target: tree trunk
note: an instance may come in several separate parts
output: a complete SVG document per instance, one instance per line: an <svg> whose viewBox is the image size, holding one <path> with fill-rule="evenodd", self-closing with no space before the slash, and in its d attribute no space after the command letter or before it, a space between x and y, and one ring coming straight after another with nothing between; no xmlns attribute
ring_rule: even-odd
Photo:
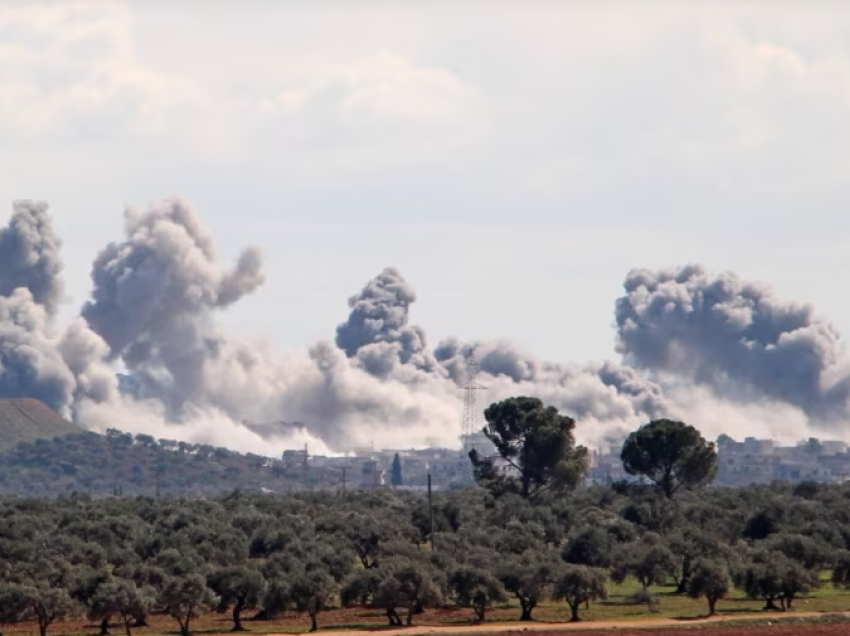
<svg viewBox="0 0 850 636"><path fill-rule="evenodd" d="M683 594L687 591L687 587L691 576L691 561L689 556L685 556L683 560L681 577L677 587L677 594Z"/></svg>
<svg viewBox="0 0 850 636"><path fill-rule="evenodd" d="M317 611L314 610L309 612L311 620L311 627L310 632L313 633L318 631L317 618Z"/></svg>
<svg viewBox="0 0 850 636"><path fill-rule="evenodd" d="M570 607L572 616L570 622L580 622L579 613L578 614L580 603L574 603L568 602Z"/></svg>
<svg viewBox="0 0 850 636"><path fill-rule="evenodd" d="M792 602L794 598L793 596L790 596L785 599L785 605L789 611L792 607Z"/></svg>
<svg viewBox="0 0 850 636"><path fill-rule="evenodd" d="M665 472L661 482L662 491L668 499L672 499L674 492L674 485L672 475L672 470Z"/></svg>
<svg viewBox="0 0 850 636"><path fill-rule="evenodd" d="M134 620L134 627L148 627L147 620L147 616L145 612L140 612L133 616Z"/></svg>
<svg viewBox="0 0 850 636"><path fill-rule="evenodd" d="M482 603L474 604L473 607L476 617L476 623L484 623L486 610L486 605Z"/></svg>
<svg viewBox="0 0 850 636"><path fill-rule="evenodd" d="M717 599L712 598L708 598L709 610L709 616L714 616L715 614L715 608L717 600Z"/></svg>
<svg viewBox="0 0 850 636"><path fill-rule="evenodd" d="M414 603L408 607L408 610L406 619L406 623L407 627L412 626L413 617L416 609L416 604Z"/></svg>
<svg viewBox="0 0 850 636"><path fill-rule="evenodd" d="M234 605L232 614L233 618L234 626L232 630L234 632L238 632L245 631L242 625L241 618L241 614L244 608L245 604L245 598L240 597Z"/></svg>
<svg viewBox="0 0 850 636"><path fill-rule="evenodd" d="M43 607L39 606L36 610L40 634L40 636L47 636L47 629L51 621L47 613Z"/></svg>
<svg viewBox="0 0 850 636"><path fill-rule="evenodd" d="M109 636L109 617L102 619L101 626L100 636Z"/></svg>
<svg viewBox="0 0 850 636"><path fill-rule="evenodd" d="M534 608L534 604L529 601L526 601L520 598L522 613L520 620L523 621L533 621L532 612Z"/></svg>
<svg viewBox="0 0 850 636"><path fill-rule="evenodd" d="M177 619L180 626L180 631L182 636L188 636L189 634L190 625L191 609L186 617L184 622L180 616Z"/></svg>
<svg viewBox="0 0 850 636"><path fill-rule="evenodd" d="M765 608L764 606L764 611L778 611L779 609L775 604L773 598L768 598L767 601Z"/></svg>
<svg viewBox="0 0 850 636"><path fill-rule="evenodd" d="M126 636L132 636L131 631L131 629L130 620L131 616L126 614L121 616L124 624Z"/></svg>

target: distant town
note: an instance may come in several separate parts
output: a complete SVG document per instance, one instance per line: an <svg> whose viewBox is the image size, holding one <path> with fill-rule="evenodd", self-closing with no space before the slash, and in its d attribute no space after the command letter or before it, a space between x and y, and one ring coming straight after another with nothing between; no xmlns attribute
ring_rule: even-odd
<svg viewBox="0 0 850 636"><path fill-rule="evenodd" d="M370 489L390 487L391 468L397 454L400 462L403 484L396 487L412 490L427 489L427 477L430 472L433 489L444 490L473 483L468 453L472 447L485 456L496 455L495 447L485 435L479 433L462 438L463 450L434 447L423 449L393 450L357 449L344 456L311 456L306 449L284 451L282 461L290 476L297 475L300 467L305 475L331 473L340 486L356 489ZM772 440L762 440L750 437L739 442L724 434L717 441L719 461L718 474L713 484L717 486L743 486L780 480L791 482L811 481L824 482L843 482L850 480L850 455L847 442L809 438L792 446L782 446ZM624 472L618 447L590 451L591 463L586 482L608 484L623 480L630 481L636 479Z"/></svg>

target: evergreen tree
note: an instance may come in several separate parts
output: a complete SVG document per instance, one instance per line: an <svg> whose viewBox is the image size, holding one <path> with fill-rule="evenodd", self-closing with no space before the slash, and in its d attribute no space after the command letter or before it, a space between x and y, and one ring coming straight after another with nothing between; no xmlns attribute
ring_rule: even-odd
<svg viewBox="0 0 850 636"><path fill-rule="evenodd" d="M401 463L400 458L398 453L396 453L393 460L391 468L391 486L396 487L403 486L403 476Z"/></svg>

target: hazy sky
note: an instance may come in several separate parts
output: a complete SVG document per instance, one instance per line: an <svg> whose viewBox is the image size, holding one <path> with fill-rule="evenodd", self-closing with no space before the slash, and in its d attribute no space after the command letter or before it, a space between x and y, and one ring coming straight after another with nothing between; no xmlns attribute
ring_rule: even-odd
<svg viewBox="0 0 850 636"><path fill-rule="evenodd" d="M783 296L813 303L845 333L850 332L850 306L843 281L850 262L850 3L546 2L296 2L276 1L0 2L0 200L48 199L65 243L70 314L88 297L90 264L98 248L121 235L123 209L174 194L184 195L201 212L228 256L253 243L265 250L270 281L224 318L233 329L271 335L282 349L300 348L332 335L347 313L346 299L385 266L396 266L419 292L412 319L425 328L433 345L442 337L511 338L546 360L613 358L613 305L628 269L695 262L768 282Z"/></svg>

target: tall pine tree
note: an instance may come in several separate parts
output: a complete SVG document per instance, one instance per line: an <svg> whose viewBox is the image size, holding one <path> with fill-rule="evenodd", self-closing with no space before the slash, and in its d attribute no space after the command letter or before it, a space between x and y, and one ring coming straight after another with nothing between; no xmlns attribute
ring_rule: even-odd
<svg viewBox="0 0 850 636"><path fill-rule="evenodd" d="M400 458L398 453L396 453L393 460L391 468L391 475L390 479L392 487L398 487L403 485L403 476L401 463Z"/></svg>

